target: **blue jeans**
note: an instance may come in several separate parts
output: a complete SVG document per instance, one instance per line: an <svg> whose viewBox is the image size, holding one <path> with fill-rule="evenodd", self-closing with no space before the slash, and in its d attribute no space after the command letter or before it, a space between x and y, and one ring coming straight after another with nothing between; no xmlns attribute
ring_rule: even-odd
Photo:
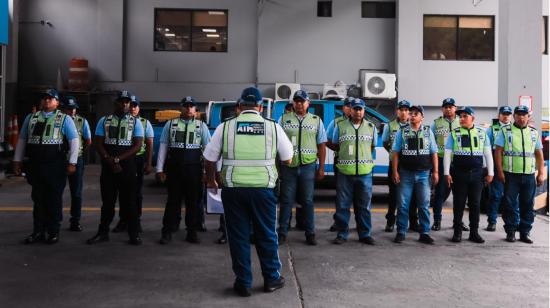
<svg viewBox="0 0 550 308"><path fill-rule="evenodd" d="M430 226L430 215L429 211L430 197L430 170L420 171L414 171L402 169L399 169L400 182L398 185L398 194L397 203L398 207L397 226L397 232L401 234L406 234L408 229L409 215L409 206L414 192L418 209L419 223L419 233L428 235Z"/></svg>
<svg viewBox="0 0 550 308"><path fill-rule="evenodd" d="M70 189L71 196L70 221L72 223L79 223L81 217L82 199L83 176L84 174L84 164L83 157L79 155L76 166L76 170L74 174L68 176L68 181Z"/></svg>
<svg viewBox="0 0 550 308"><path fill-rule="evenodd" d="M438 165L440 166L439 171L439 180L438 184L434 188L434 197L433 202L431 205L432 209L433 207L434 222L436 221L441 222L442 216L442 211L443 205L448 197L450 192L451 188L448 187L447 182L443 179L445 179L443 167L443 158L439 157L438 160ZM454 169L451 166L451 175Z"/></svg>
<svg viewBox="0 0 550 308"><path fill-rule="evenodd" d="M487 209L487 214L488 218L487 219L488 223L496 224L498 215L499 208L504 198L504 184L495 176L493 180L490 185L490 189L489 191L490 197Z"/></svg>
<svg viewBox="0 0 550 308"><path fill-rule="evenodd" d="M532 174L516 174L505 172L504 196L505 200L503 212L504 228L507 233L518 231L522 234L528 234L532 228L532 224L534 223L535 212L533 208L536 189L536 185L535 176Z"/></svg>
<svg viewBox="0 0 550 308"><path fill-rule="evenodd" d="M337 179L336 212L334 216L338 236L347 239L349 234L349 229L350 209L353 204L357 229L359 238L370 236L372 227L371 220L371 210L372 182L372 174L356 176L352 175L345 175L338 172Z"/></svg>
<svg viewBox="0 0 550 308"><path fill-rule="evenodd" d="M300 166L293 168L286 166L281 166L281 178L280 201L279 234L287 235L292 208L296 199L296 192L300 191L297 202L302 205L303 223L306 235L315 234L313 196L315 179L316 163L306 165Z"/></svg>
<svg viewBox="0 0 550 308"><path fill-rule="evenodd" d="M246 287L252 287L252 277L250 241L251 227L256 239L256 248L260 263L263 277L265 281L272 281L279 278L281 266L278 253L278 241L276 229L277 201L273 189L265 188L223 188L221 193L226 223L227 235L232 261L232 267L236 277L236 282Z"/></svg>

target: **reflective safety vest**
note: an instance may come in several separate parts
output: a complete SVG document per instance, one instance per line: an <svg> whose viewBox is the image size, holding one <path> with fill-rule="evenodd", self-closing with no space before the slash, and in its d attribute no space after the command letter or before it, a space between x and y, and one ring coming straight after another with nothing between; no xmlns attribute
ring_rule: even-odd
<svg viewBox="0 0 550 308"><path fill-rule="evenodd" d="M115 115L110 115L105 118L104 123L104 131L105 135L104 144L109 145L117 146L128 147L132 146L133 142L133 133L136 121L136 118L128 114L120 118Z"/></svg>
<svg viewBox="0 0 550 308"><path fill-rule="evenodd" d="M202 150L205 144L202 144L201 127L203 122L199 120L193 119L186 121L180 118L170 120L169 129L168 145L169 151L168 155L170 160L183 164L200 164L201 162Z"/></svg>
<svg viewBox="0 0 550 308"><path fill-rule="evenodd" d="M345 116L338 116L338 117L334 119L333 123L333 127L336 128L337 126L341 121L348 120L349 118ZM337 162L338 156L338 151L334 151L334 164L338 163ZM327 136L327 139L331 141L332 141L332 136Z"/></svg>
<svg viewBox="0 0 550 308"><path fill-rule="evenodd" d="M275 164L275 160L277 152L277 131L275 122L269 119L264 118L256 112L248 111L244 111L238 117L228 120L223 124L222 169L221 175L224 186L229 187L274 188L278 176Z"/></svg>
<svg viewBox="0 0 550 308"><path fill-rule="evenodd" d="M30 159L33 160L46 161L52 159L65 159L65 154L67 151L67 147L64 143L65 139L62 130L66 115L57 109L54 114L47 119L41 111L34 113L30 118L27 129L27 143L26 152Z"/></svg>
<svg viewBox="0 0 550 308"><path fill-rule="evenodd" d="M432 167L432 163L430 151L431 144L430 141L430 126L421 126L418 131L414 131L409 125L401 129L402 139L402 146L401 151L399 154L399 167L407 170L418 171L430 170Z"/></svg>
<svg viewBox="0 0 550 308"><path fill-rule="evenodd" d="M395 139L395 137L398 131L405 127L409 125L409 123L408 122L404 124L399 122L398 119L393 119L395 120L390 121L388 125L389 127L389 151L388 149L390 163L393 159L393 153L392 149ZM391 168L391 163L390 166Z"/></svg>
<svg viewBox="0 0 550 308"><path fill-rule="evenodd" d="M505 140L503 156L503 170L507 172L519 174L531 174L535 173L535 148L539 137L537 129L530 127L519 128L512 124L501 127L503 135L504 133Z"/></svg>
<svg viewBox="0 0 550 308"><path fill-rule="evenodd" d="M480 127L475 126L470 129L461 127L454 129L451 133L453 140L453 150L452 148L453 157L452 161L454 169L463 170L469 170L483 167L483 153L486 141L486 133L484 129Z"/></svg>
<svg viewBox="0 0 550 308"><path fill-rule="evenodd" d="M438 149L438 156L442 158L444 156L445 144L449 134L454 129L460 127L458 116L453 121L449 121L442 116L441 116L434 121L434 133Z"/></svg>
<svg viewBox="0 0 550 308"><path fill-rule="evenodd" d="M85 141L83 137L83 127L85 120L82 116L78 115L75 115L73 118L79 137L79 150L78 155L79 157L82 156L83 152L84 145Z"/></svg>
<svg viewBox="0 0 550 308"><path fill-rule="evenodd" d="M294 112L291 112L283 115L281 121L282 127L288 137L292 142L294 153L290 167L294 167L315 163L317 159L317 137L320 127L320 118L317 116L307 112L304 117L300 120Z"/></svg>
<svg viewBox="0 0 550 308"><path fill-rule="evenodd" d="M371 173L374 166L374 163L372 155L372 144L375 137L374 134L374 125L370 122L363 119L360 125L357 129L353 126L353 122L351 120L341 121L338 125L338 133L339 150L338 159L336 166L341 173L347 175L365 175Z"/></svg>
<svg viewBox="0 0 550 308"><path fill-rule="evenodd" d="M142 146L138 152L137 151L136 156L143 155L146 151L145 132L146 132L148 120L142 117L138 117L142 125L144 133L144 139L142 145Z"/></svg>

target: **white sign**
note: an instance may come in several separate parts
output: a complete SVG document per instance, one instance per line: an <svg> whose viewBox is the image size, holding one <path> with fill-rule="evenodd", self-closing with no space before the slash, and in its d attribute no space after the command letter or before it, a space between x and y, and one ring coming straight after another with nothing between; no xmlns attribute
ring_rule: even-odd
<svg viewBox="0 0 550 308"><path fill-rule="evenodd" d="M528 107L530 112L532 112L533 108L533 96L531 96L523 95L519 97L519 105L522 106L526 106Z"/></svg>
<svg viewBox="0 0 550 308"><path fill-rule="evenodd" d="M214 189L208 188L207 191L207 213L210 214L222 214L224 213L223 204L221 198L221 189L217 189L217 193L214 193Z"/></svg>

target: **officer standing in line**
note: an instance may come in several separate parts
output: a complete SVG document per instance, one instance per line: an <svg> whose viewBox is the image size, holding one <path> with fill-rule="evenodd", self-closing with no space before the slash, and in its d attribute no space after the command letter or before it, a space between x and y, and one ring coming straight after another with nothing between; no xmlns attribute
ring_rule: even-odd
<svg viewBox="0 0 550 308"><path fill-rule="evenodd" d="M499 180L504 183L505 208L503 212L504 228L507 234L506 238L507 242L515 242L515 231L520 231L520 241L531 244L533 243L529 236L534 220L535 212L533 208L536 186L542 186L544 182L544 164L541 139L536 129L527 125L530 117L529 108L525 106L517 106L514 110L514 123L502 127L501 132L496 138L495 162Z"/></svg>
<svg viewBox="0 0 550 308"><path fill-rule="evenodd" d="M432 126L432 130L436 139L438 150L438 162L440 167L439 170L439 178L443 179L443 162L445 143L451 131L460 126L458 118L456 116L456 109L455 100L452 98L445 98L442 103L442 113L444 114L435 120ZM441 222L443 205L448 197L451 189L447 185L446 181L442 180L434 187L434 197L431 206L433 210L434 220L432 228L433 231L437 231L441 230ZM464 232L469 230L462 222L461 225Z"/></svg>
<svg viewBox="0 0 550 308"><path fill-rule="evenodd" d="M200 199L203 195L203 170L202 155L204 147L210 142L210 136L208 128L205 123L195 118L196 112L196 103L192 97L188 96L181 100L181 114L179 118L168 121L164 126L160 141L160 145L157 163L157 175L162 181L167 180L168 197L164 214L160 243L167 244L171 241L173 232L177 229L181 215L181 205L183 198L185 202L185 222L187 230L186 242L195 243L200 243L197 233L201 226L201 218L200 213L202 209Z"/></svg>
<svg viewBox="0 0 550 308"><path fill-rule="evenodd" d="M275 164L276 155L286 164L292 163L293 147L282 128L273 121L262 117L262 96L258 89L251 87L243 90L239 104L242 112L238 116L219 125L213 134L212 141L206 148L204 154L206 165L208 187L216 189L220 186L216 181L216 162L222 157L222 172L223 188L221 194L224 209L233 268L236 278L233 288L239 296L251 296L250 289L252 282L252 272L250 254L250 235L253 227L256 240L256 245L264 279L264 292L272 292L284 286L285 279L280 275L281 265L278 254L278 244L276 228L277 206L277 199L274 193L275 184L278 176Z"/></svg>
<svg viewBox="0 0 550 308"><path fill-rule="evenodd" d="M73 119L78 133L80 146L79 147L77 164L76 165L76 172L68 176L68 180L71 194L70 223L69 231L81 232L83 229L80 223L82 203L82 193L84 169L84 163L83 152L92 144L91 133L88 121L83 117L77 114L79 106L75 98L71 96L67 96L61 110Z"/></svg>
<svg viewBox="0 0 550 308"><path fill-rule="evenodd" d="M33 211L33 233L23 240L26 245L44 241L49 244L56 244L59 240L59 234L62 217L62 196L66 183L66 176L75 173L78 156L79 143L77 131L72 118L57 110L59 103L59 93L53 89L48 89L44 97L40 111L28 115L23 123L13 161L15 175L21 175L21 163L24 156L29 157L27 175L27 180L32 187L32 197L34 202ZM67 164L67 142L69 147ZM47 240L45 235L46 231L48 235Z"/></svg>
<svg viewBox="0 0 550 308"><path fill-rule="evenodd" d="M130 114L131 93L122 90L114 104L114 113L103 117L98 121L95 133L95 144L102 161L102 167L100 179L100 183L102 202L100 223L97 234L93 237L87 240L87 244L94 244L109 241L109 227L115 215L115 204L118 196L119 202L119 208L127 213L128 224L129 244L141 246L142 242L138 229L139 221L136 203L137 173L135 155L142 146L144 133L142 123Z"/></svg>
<svg viewBox="0 0 550 308"><path fill-rule="evenodd" d="M280 211L278 238L280 244L286 242L291 211L295 200L297 191L299 191L298 199L302 207L306 241L307 245L318 245L315 236L314 213L313 197L315 180L319 181L324 178L324 169L326 153L325 144L327 140L325 129L321 118L308 112L309 102L309 96L304 90L297 90L293 97L294 112L285 114L279 119L279 123L292 143L294 150L294 154L292 162L289 166L281 165ZM319 160L319 167L316 171L316 160Z"/></svg>
<svg viewBox="0 0 550 308"><path fill-rule="evenodd" d="M388 179L389 192L388 211L385 217L387 221L385 232L393 232L396 219L396 212L397 206L396 202L397 192L397 187L392 178L391 162L393 158L392 151L391 151L395 136L399 130L409 125L408 121L409 119L409 109L412 105L409 101L403 100L397 103L396 118L384 126L382 137L383 146L388 152L389 156ZM416 231L418 227L418 222L416 202L415 202L414 197L412 197L409 209L409 218L410 222L409 227L412 230Z"/></svg>
<svg viewBox="0 0 550 308"><path fill-rule="evenodd" d="M333 240L333 244L342 244L347 241L349 234L350 207L354 204L354 211L359 241L365 244L374 245L375 241L371 236L372 227L371 220L372 170L374 166L373 154L377 141L377 131L375 126L370 122L364 119L366 104L362 99L355 99L351 104L351 119L340 121L334 131L332 142L338 149L338 161L336 165L338 169L336 190L337 194L337 207L335 217L335 222L337 230L337 237Z"/></svg>
<svg viewBox="0 0 550 308"><path fill-rule="evenodd" d="M137 192L136 199L136 203L138 214L138 231L142 233L141 220L142 213L143 191L142 193L144 175L148 175L153 171L152 162L153 152L154 132L150 121L145 118L140 116L140 102L136 95L131 95L130 114L135 118L140 121L144 130L144 142L135 157L136 162L137 180L137 184L136 188ZM119 215L119 222L111 232L115 233L127 231L127 214L124 208L120 208Z"/></svg>
<svg viewBox="0 0 550 308"><path fill-rule="evenodd" d="M434 240L429 236L430 226L430 213L428 208L430 201L430 171L433 186L439 182L438 158L437 154L438 150L433 131L427 126L422 125L424 111L422 106L414 105L409 108L409 125L400 130L396 135L392 150L393 157L392 162L393 179L394 183L398 185L398 197L397 202L398 206L397 229L397 233L394 242L401 243L405 238L407 231L407 224L409 220L409 207L413 193L416 199L419 214L419 241L426 244L433 244Z"/></svg>
<svg viewBox="0 0 550 308"><path fill-rule="evenodd" d="M500 206L503 199L504 189L503 183L496 176L490 184L490 196L487 211L487 220L488 224L485 230L493 233L496 229L496 224ZM502 127L511 123L512 113L512 108L508 106L500 106L498 118L493 120L493 125L487 131L487 135L493 150L495 149L494 143ZM488 169L494 167L496 173L496 166L487 165Z"/></svg>
<svg viewBox="0 0 550 308"><path fill-rule="evenodd" d="M444 157L444 172L448 188L452 185L453 197L453 215L454 213L453 225L454 233L452 239L453 242L461 242L462 238L462 219L466 203L468 200L469 212L470 233L468 240L477 243L484 243L484 239L478 233L480 210L480 203L484 182L483 176L484 170L483 165L485 157L486 166L493 166L493 160L491 150L491 145L484 129L474 125L475 113L473 109L469 107L462 107L456 111L461 127L454 129L447 139ZM485 178L486 183L489 184L493 181L494 170L488 167L488 174ZM450 171L451 163L454 167L451 173Z"/></svg>

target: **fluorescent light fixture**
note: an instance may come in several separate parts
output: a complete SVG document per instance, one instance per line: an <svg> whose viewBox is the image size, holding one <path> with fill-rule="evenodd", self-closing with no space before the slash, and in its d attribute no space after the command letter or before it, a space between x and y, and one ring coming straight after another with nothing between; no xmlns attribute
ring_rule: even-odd
<svg viewBox="0 0 550 308"><path fill-rule="evenodd" d="M171 30L169 28L165 28L165 31L168 32Z"/></svg>
<svg viewBox="0 0 550 308"><path fill-rule="evenodd" d="M219 34L207 34L206 37L215 38L219 38Z"/></svg>
<svg viewBox="0 0 550 308"><path fill-rule="evenodd" d="M225 12L221 11L208 11L208 14L211 15L225 15Z"/></svg>
<svg viewBox="0 0 550 308"><path fill-rule="evenodd" d="M216 33L216 29L212 29L204 28L203 27L202 32L209 33Z"/></svg>
<svg viewBox="0 0 550 308"><path fill-rule="evenodd" d="M173 33L165 33L165 36L168 37L174 37L177 36Z"/></svg>

